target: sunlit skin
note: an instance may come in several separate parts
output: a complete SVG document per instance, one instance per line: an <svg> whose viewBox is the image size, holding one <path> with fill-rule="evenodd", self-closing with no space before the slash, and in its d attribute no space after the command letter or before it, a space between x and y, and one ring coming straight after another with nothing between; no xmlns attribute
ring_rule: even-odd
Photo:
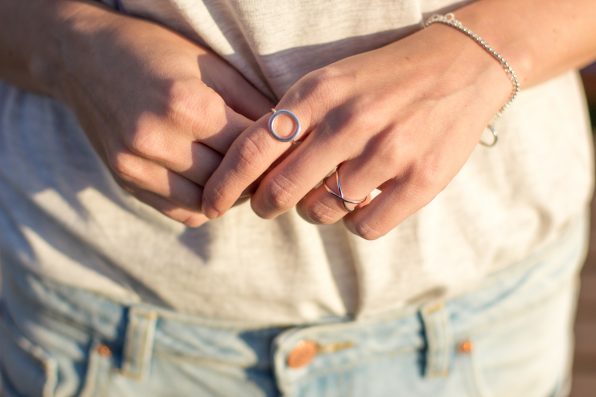
<svg viewBox="0 0 596 397"><path fill-rule="evenodd" d="M173 219L193 228L209 220L200 212L202 187L216 167L232 141L256 119L271 108L272 104L234 69L219 57L179 35L159 25L117 14L95 4L72 1L16 1L2 1L0 15L15 15L16 26L4 26L0 41L0 76L29 89L56 97L71 106L94 147L121 187L137 198ZM22 25L30 22L29 18L45 20L38 25L54 27L46 29L22 29ZM34 37L37 30L48 37ZM28 48L30 55L18 53Z"/></svg>
<svg viewBox="0 0 596 397"><path fill-rule="evenodd" d="M251 199L252 209L262 217L273 218L297 206L300 214L312 223L333 223L343 219L348 229L367 239L379 238L430 201L453 179L477 144L486 125L511 94L511 83L501 66L476 43L453 28L436 24L384 47L341 60L300 78L274 105L217 56L164 27L112 12L94 2L58 0L5 0L0 3L0 15L7 15L0 27L0 78L29 90L56 97L72 107L91 142L118 183L131 194L171 218L190 226L199 226L211 218L222 216L247 190L255 189ZM459 21L484 38L510 62L526 88L591 61L596 54L595 0L479 0L454 11ZM265 127L272 107L291 109L300 119L304 130L300 145L277 142ZM378 187L382 192L373 200L351 213L319 184L338 165L345 196L359 199Z"/></svg>
<svg viewBox="0 0 596 397"><path fill-rule="evenodd" d="M290 148L290 144L273 140L266 127L269 114L262 117L235 141L205 187L202 209L209 218L221 216L247 187L260 177L265 175L251 199L252 208L260 217L273 218L297 206L300 214L310 222L321 224L334 223L342 219L351 231L367 239L379 238L433 199L456 175L477 145L483 130L511 95L512 84L502 66L475 42L452 27L436 24L382 48L349 57L308 74L294 84L275 107L293 110L304 125L303 142L273 168L273 163ZM523 87L530 87L571 68L586 64L596 56L596 25L592 20L596 12L596 2L589 0L566 1L523 0L486 0L475 2L454 12L460 21L485 39L507 59L518 73ZM319 183L337 167L346 197L362 198L378 187L382 192L369 203L351 212Z"/></svg>

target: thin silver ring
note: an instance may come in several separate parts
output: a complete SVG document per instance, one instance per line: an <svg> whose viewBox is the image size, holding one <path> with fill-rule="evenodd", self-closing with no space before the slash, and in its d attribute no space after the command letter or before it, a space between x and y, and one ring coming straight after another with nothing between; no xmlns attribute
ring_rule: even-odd
<svg viewBox="0 0 596 397"><path fill-rule="evenodd" d="M368 197L368 195L362 199L356 200L346 198L344 194L339 176L338 169L334 172L336 180L336 184L338 192L336 192L327 185L326 179L323 181L324 189L335 197L341 200L344 207L348 212L354 211L358 205L364 202Z"/></svg>
<svg viewBox="0 0 596 397"><path fill-rule="evenodd" d="M268 129L272 136L277 140L281 142L287 142L294 141L299 135L301 131L301 124L298 118L294 113L289 110L285 109L281 109L277 110L273 108L273 113L270 117L268 123ZM273 126L273 124L276 118L284 114L290 117L294 123L295 127L291 134L283 136L276 132Z"/></svg>

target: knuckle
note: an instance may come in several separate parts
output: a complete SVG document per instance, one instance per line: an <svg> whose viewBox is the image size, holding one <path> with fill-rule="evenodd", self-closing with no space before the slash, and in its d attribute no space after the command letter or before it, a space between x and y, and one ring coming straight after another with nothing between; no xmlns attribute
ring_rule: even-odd
<svg viewBox="0 0 596 397"><path fill-rule="evenodd" d="M418 189L422 191L433 191L444 186L446 177L440 165L441 162L435 157L426 156L423 164L413 167L412 176Z"/></svg>
<svg viewBox="0 0 596 397"><path fill-rule="evenodd" d="M224 212L224 209L215 201L209 201L205 199L203 201L203 210L207 215L210 219L218 218L222 216Z"/></svg>
<svg viewBox="0 0 596 397"><path fill-rule="evenodd" d="M140 128L131 134L125 144L130 150L142 156L153 157L157 156L163 148L163 138L160 134L149 128Z"/></svg>
<svg viewBox="0 0 596 397"><path fill-rule="evenodd" d="M304 212L308 220L318 224L331 224L336 223L338 219L337 215L337 211L330 207L326 204L322 202L319 202L307 208L305 208Z"/></svg>
<svg viewBox="0 0 596 397"><path fill-rule="evenodd" d="M121 151L116 153L111 156L109 160L109 164L110 168L117 177L122 181L131 182L137 179L137 175L139 175L139 165L137 160L135 156L129 153Z"/></svg>
<svg viewBox="0 0 596 397"><path fill-rule="evenodd" d="M331 104L334 93L337 91L339 75L332 67L326 67L308 73L304 76L291 88L286 96L291 103L297 103L304 102L318 108L323 104Z"/></svg>
<svg viewBox="0 0 596 397"><path fill-rule="evenodd" d="M202 83L192 80L174 82L170 88L166 110L166 119L183 128L188 128L193 131L203 131L211 126L220 125L225 118L225 104L223 99L212 89Z"/></svg>
<svg viewBox="0 0 596 397"><path fill-rule="evenodd" d="M269 208L280 210L288 209L293 206L294 202L293 191L295 190L295 186L289 179L282 175L278 175L270 180L268 184L265 186L264 197Z"/></svg>
<svg viewBox="0 0 596 397"><path fill-rule="evenodd" d="M177 115L177 120L185 125L189 125L193 131L206 132L211 128L221 128L227 119L226 113L226 105L222 98L213 92L210 88L207 87L202 89L200 94L195 98L193 106L186 106L178 110Z"/></svg>
<svg viewBox="0 0 596 397"><path fill-rule="evenodd" d="M328 67L318 70L309 77L307 88L309 88L310 96L315 103L327 103L329 104L333 102L335 97L338 93L338 87L342 87L343 81L346 77L336 72L332 67Z"/></svg>
<svg viewBox="0 0 596 397"><path fill-rule="evenodd" d="M237 149L236 169L249 169L254 164L255 160L260 158L264 156L263 150L259 144L253 136L249 135L242 139L239 143Z"/></svg>
<svg viewBox="0 0 596 397"><path fill-rule="evenodd" d="M302 78L299 85L299 91L303 96L307 96L311 94L323 91L327 87L329 82L334 78L334 73L332 73L331 68L324 68L315 70L308 73Z"/></svg>
<svg viewBox="0 0 596 397"><path fill-rule="evenodd" d="M186 109L192 108L193 99L196 94L196 85L192 81L186 80L177 80L170 85L167 98L167 113L172 114L177 114L180 112L185 113Z"/></svg>
<svg viewBox="0 0 596 397"><path fill-rule="evenodd" d="M313 71L306 75L306 80L309 84L310 88L314 89L316 92L320 91L324 92L328 91L326 89L334 86L334 83L342 76L332 67L326 67Z"/></svg>
<svg viewBox="0 0 596 397"><path fill-rule="evenodd" d="M204 212L207 212L210 217L214 218L219 217L223 215L226 209L224 202L224 197L222 188L218 187L215 187L211 189L205 190L202 199L202 207Z"/></svg>
<svg viewBox="0 0 596 397"><path fill-rule="evenodd" d="M399 144L396 139L392 139L387 139L381 140L375 145L374 150L375 156L380 163L385 165L391 169L395 169L399 167L402 157L400 152L401 148Z"/></svg>
<svg viewBox="0 0 596 397"><path fill-rule="evenodd" d="M209 88L206 92L197 99L198 104L197 105L200 110L202 115L208 116L223 115L225 108L225 103L223 99L218 95L213 93ZM192 109L192 114L196 114L196 110Z"/></svg>
<svg viewBox="0 0 596 397"><path fill-rule="evenodd" d="M422 190L426 190L435 186L438 178L435 172L432 168L423 167L422 170L418 170L416 174L416 184L418 188Z"/></svg>

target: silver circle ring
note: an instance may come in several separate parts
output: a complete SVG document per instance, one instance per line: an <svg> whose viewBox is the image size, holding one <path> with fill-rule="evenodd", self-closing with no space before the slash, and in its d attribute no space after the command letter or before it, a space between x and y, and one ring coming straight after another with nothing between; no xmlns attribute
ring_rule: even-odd
<svg viewBox="0 0 596 397"><path fill-rule="evenodd" d="M277 140L281 142L287 142L294 141L299 135L301 131L301 124L298 118L294 113L289 110L285 109L272 109L273 113L270 117L268 123L268 129L272 136ZM275 119L282 115L286 115L291 118L294 125L294 128L290 134L284 136L278 133L274 128L274 123Z"/></svg>

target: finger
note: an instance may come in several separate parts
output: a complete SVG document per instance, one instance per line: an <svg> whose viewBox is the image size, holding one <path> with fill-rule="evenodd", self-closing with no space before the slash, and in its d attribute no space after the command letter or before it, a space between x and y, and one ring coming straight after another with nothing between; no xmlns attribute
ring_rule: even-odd
<svg viewBox="0 0 596 397"><path fill-rule="evenodd" d="M325 119L315 127L301 144L278 165L267 173L251 200L252 207L257 214L265 218L275 217L295 206L299 201L313 190L328 173L341 163L341 173L348 172L348 183L343 189L346 199L359 200L364 198L379 185L392 177L402 165L396 152L396 145L391 137L392 127L387 127L373 134L378 127L370 123L363 123L358 120L358 109L350 106L333 108L324 115ZM336 221L347 213L343 201L329 193L323 185L315 189L323 201L322 206L314 209L313 220L318 217L323 218L325 223ZM340 193L336 182L334 179L329 185L336 194ZM335 199L335 211L329 212L332 204L330 199ZM327 197L321 197L324 190Z"/></svg>
<svg viewBox="0 0 596 397"><path fill-rule="evenodd" d="M212 65L217 69L218 74L212 73L203 73L202 77L205 84L212 88L222 97L226 104L236 112L253 121L258 119L269 111L274 106L272 101L254 86L236 69L232 65L221 64L222 60L217 58L217 64ZM203 61L208 61L210 57L205 57Z"/></svg>
<svg viewBox="0 0 596 397"><path fill-rule="evenodd" d="M191 81L174 84L170 89L169 110L166 116L166 126L172 131L192 141L198 141L220 153L224 153L240 133L254 122L250 119L236 112L226 104L220 95L201 81ZM141 134L140 139L145 140L148 134L153 135L150 130L145 134ZM159 125L164 125L163 118L158 117ZM156 121L149 117L145 118L151 122Z"/></svg>
<svg viewBox="0 0 596 397"><path fill-rule="evenodd" d="M210 178L205 186L203 201L203 211L210 219L220 216L231 207L241 194L255 181L286 151L291 147L291 143L278 141L268 131L267 125L271 112L258 120L239 136L230 147L220 165ZM309 129L310 112L303 103L290 108L301 122L303 134L307 134ZM288 120L280 118L279 131L286 131L288 127Z"/></svg>
<svg viewBox="0 0 596 397"><path fill-rule="evenodd" d="M176 159L169 167L166 165L167 168L185 177L199 186L203 186L220 163L222 158L221 154L200 143L193 142L184 146L186 150L181 152L181 156Z"/></svg>
<svg viewBox="0 0 596 397"><path fill-rule="evenodd" d="M348 203L344 206L342 199L329 192L328 189L339 195L340 187L345 199L353 201L363 201L362 205L366 205L365 199L379 186L394 176L396 171L393 167L388 168L381 159L373 158L380 161L371 161L371 157L368 153L354 159L342 163L334 173L328 176L322 184L307 194L300 202L297 207L299 214L307 221L317 224L333 224L351 212L346 206L353 210L356 205Z"/></svg>
<svg viewBox="0 0 596 397"><path fill-rule="evenodd" d="M197 211L193 211L175 205L175 204L168 200L151 192L133 189L131 192L134 196L142 202L152 207L166 216L189 227L195 228L200 226L209 221L208 217Z"/></svg>
<svg viewBox="0 0 596 397"><path fill-rule="evenodd" d="M296 206L299 201L312 190L340 163L353 155L355 148L350 141L341 138L350 134L346 131L351 126L344 126L344 130L340 129L333 134L318 130L312 131L310 135L282 161L269 171L260 183L256 191L251 198L251 205L256 214L264 218L272 218L281 214Z"/></svg>
<svg viewBox="0 0 596 397"><path fill-rule="evenodd" d="M219 91L218 91L228 106L238 113L253 121L258 119L265 114L267 114L274 105L273 102L266 97L238 73L234 73L231 77L229 83Z"/></svg>
<svg viewBox="0 0 596 397"><path fill-rule="evenodd" d="M202 143L189 141L187 137L177 134L157 134L130 145L131 150L139 156L153 161L178 174L183 176L198 185L202 187L220 163L222 155Z"/></svg>
<svg viewBox="0 0 596 397"><path fill-rule="evenodd" d="M202 188L194 183L170 170L156 163L129 153L119 153L112 163L112 167L117 178L124 184L138 190L145 190L167 199L174 204L192 210L198 211L201 207Z"/></svg>
<svg viewBox="0 0 596 397"><path fill-rule="evenodd" d="M344 221L348 229L355 234L360 236L368 240L373 240L383 236L399 224L406 218L411 215L430 202L435 196L430 190L419 184L411 183L407 174L398 179L393 179L387 182L380 187L381 193L377 196L367 205L358 209L344 217Z"/></svg>
<svg viewBox="0 0 596 397"><path fill-rule="evenodd" d="M236 138L247 128L255 122L234 111L230 107L223 105L217 100L215 104L210 104L195 108L196 115L192 116L193 121L191 124L191 138L202 143L221 154L225 154Z"/></svg>

